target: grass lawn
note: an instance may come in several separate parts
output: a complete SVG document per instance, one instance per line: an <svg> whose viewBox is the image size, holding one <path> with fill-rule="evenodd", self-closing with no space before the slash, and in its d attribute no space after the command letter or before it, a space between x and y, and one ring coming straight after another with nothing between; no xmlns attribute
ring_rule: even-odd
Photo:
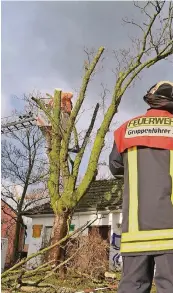
<svg viewBox="0 0 173 293"><path fill-rule="evenodd" d="M103 283L97 283L97 284L86 278L82 277L83 278L79 277L74 278L74 277L68 275L66 279L63 280L58 278L55 276L53 276L48 279L43 283L45 283L53 285L56 289L60 289L56 292L63 293L68 293L86 290L87 289L91 289L107 287L107 285ZM54 293L55 291L54 289L44 288L40 288L37 290L33 288L29 287L25 288L26 290L21 291L17 290L18 291L4 290L2 289L1 293L10 293L14 292L16 293L27 292L34 293L38 292L43 293ZM116 289L109 290L111 289L106 289L108 290L99 290L98 293L117 293ZM120 278L120 273L117 273L117 275L116 280L112 281L111 284L113 285L117 285L117 288ZM152 293L156 293L156 289L154 285L153 286L151 292ZM32 278L32 281L34 281L39 277L40 279L40 275ZM69 289L73 288L73 290ZM126 292L129 293L131 292Z"/></svg>

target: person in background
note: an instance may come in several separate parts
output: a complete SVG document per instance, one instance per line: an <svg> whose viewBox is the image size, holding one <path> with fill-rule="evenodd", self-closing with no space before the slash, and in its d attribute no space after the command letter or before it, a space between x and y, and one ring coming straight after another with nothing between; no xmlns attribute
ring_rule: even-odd
<svg viewBox="0 0 173 293"><path fill-rule="evenodd" d="M121 252L123 259L123 267L122 278L119 285L118 293L150 293L154 274L154 268L156 264L155 282L157 289L157 293L173 293L173 83L168 81L161 81L151 87L144 97L144 101L150 106L146 114L136 117L125 123L115 131L113 148L109 158L109 164L111 173L116 177L124 175L123 213L121 247Z"/></svg>

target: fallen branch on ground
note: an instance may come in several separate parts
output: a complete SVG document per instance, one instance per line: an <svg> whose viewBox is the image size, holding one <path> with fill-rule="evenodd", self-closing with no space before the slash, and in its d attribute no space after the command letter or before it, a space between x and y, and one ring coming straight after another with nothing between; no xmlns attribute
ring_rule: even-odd
<svg viewBox="0 0 173 293"><path fill-rule="evenodd" d="M58 246L64 242L68 239L72 238L75 239L80 234L88 227L94 222L96 221L98 217L96 217L93 221L89 221L72 233L67 235L59 241L52 245L39 251L39 252L30 255L30 256L23 260L18 263L3 273L2 272L1 278L5 278L7 276L9 272L14 270L20 267L33 258L37 256L41 255L55 247Z"/></svg>
<svg viewBox="0 0 173 293"><path fill-rule="evenodd" d="M81 246L73 255L63 262L57 265L51 272L46 275L47 276L42 277L36 281L34 282L30 281L32 282L28 281L30 282L22 282L22 285L34 286L38 286L38 284L44 281L48 278L52 276L58 269L68 263L79 251L80 250L81 250L83 246Z"/></svg>
<svg viewBox="0 0 173 293"><path fill-rule="evenodd" d="M21 270L16 269L22 266L28 261L34 257L40 255L41 255L57 245L60 245L68 239L75 239L88 227L95 222L98 218L98 216L96 216L96 217L93 221L89 221L81 227L69 235L69 234L58 242L51 246L42 250L37 253L33 254L26 259L15 265L7 271L2 274L2 284L7 287L12 287L14 291L15 290L20 288L24 286L33 287L38 287L39 284L43 282L50 277L61 267L68 263L71 259L75 257L75 256L83 246L82 246L71 256L57 266L53 268L52 269L51 263L54 261L50 261L43 264L38 267L34 270L28 271L27 270L22 268L22 276L21 274ZM39 274L39 272L43 273L42 277L36 280L29 280L28 282L28 279L33 277L37 274Z"/></svg>

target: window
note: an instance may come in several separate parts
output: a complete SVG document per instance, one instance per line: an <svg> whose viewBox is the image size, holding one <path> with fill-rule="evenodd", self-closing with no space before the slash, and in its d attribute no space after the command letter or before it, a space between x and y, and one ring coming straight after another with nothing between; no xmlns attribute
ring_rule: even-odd
<svg viewBox="0 0 173 293"><path fill-rule="evenodd" d="M48 245L51 237L52 227L52 226L45 226L44 230L43 241L43 247L49 246Z"/></svg>
<svg viewBox="0 0 173 293"><path fill-rule="evenodd" d="M34 225L32 226L33 232L32 237L35 238L40 238L41 234L41 232L43 225Z"/></svg>
<svg viewBox="0 0 173 293"><path fill-rule="evenodd" d="M88 233L91 234L99 233L99 234L102 238L103 240L107 240L109 244L110 240L110 236L111 226L107 225L102 225L104 226L90 226L88 230Z"/></svg>

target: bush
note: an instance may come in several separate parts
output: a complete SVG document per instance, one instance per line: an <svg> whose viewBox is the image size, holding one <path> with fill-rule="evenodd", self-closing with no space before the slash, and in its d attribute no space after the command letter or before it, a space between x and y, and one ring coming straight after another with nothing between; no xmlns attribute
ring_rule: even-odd
<svg viewBox="0 0 173 293"><path fill-rule="evenodd" d="M107 269L108 271L109 263L109 248L110 244L105 240L103 240L98 231L94 230L92 233L87 236L82 236L74 242L71 241L67 244L66 257L70 257L72 255L77 251L75 250L79 250L74 257L68 264L67 266L67 270L70 271L71 270L80 272L82 274L86 274L94 278L104 278L104 274Z"/></svg>

